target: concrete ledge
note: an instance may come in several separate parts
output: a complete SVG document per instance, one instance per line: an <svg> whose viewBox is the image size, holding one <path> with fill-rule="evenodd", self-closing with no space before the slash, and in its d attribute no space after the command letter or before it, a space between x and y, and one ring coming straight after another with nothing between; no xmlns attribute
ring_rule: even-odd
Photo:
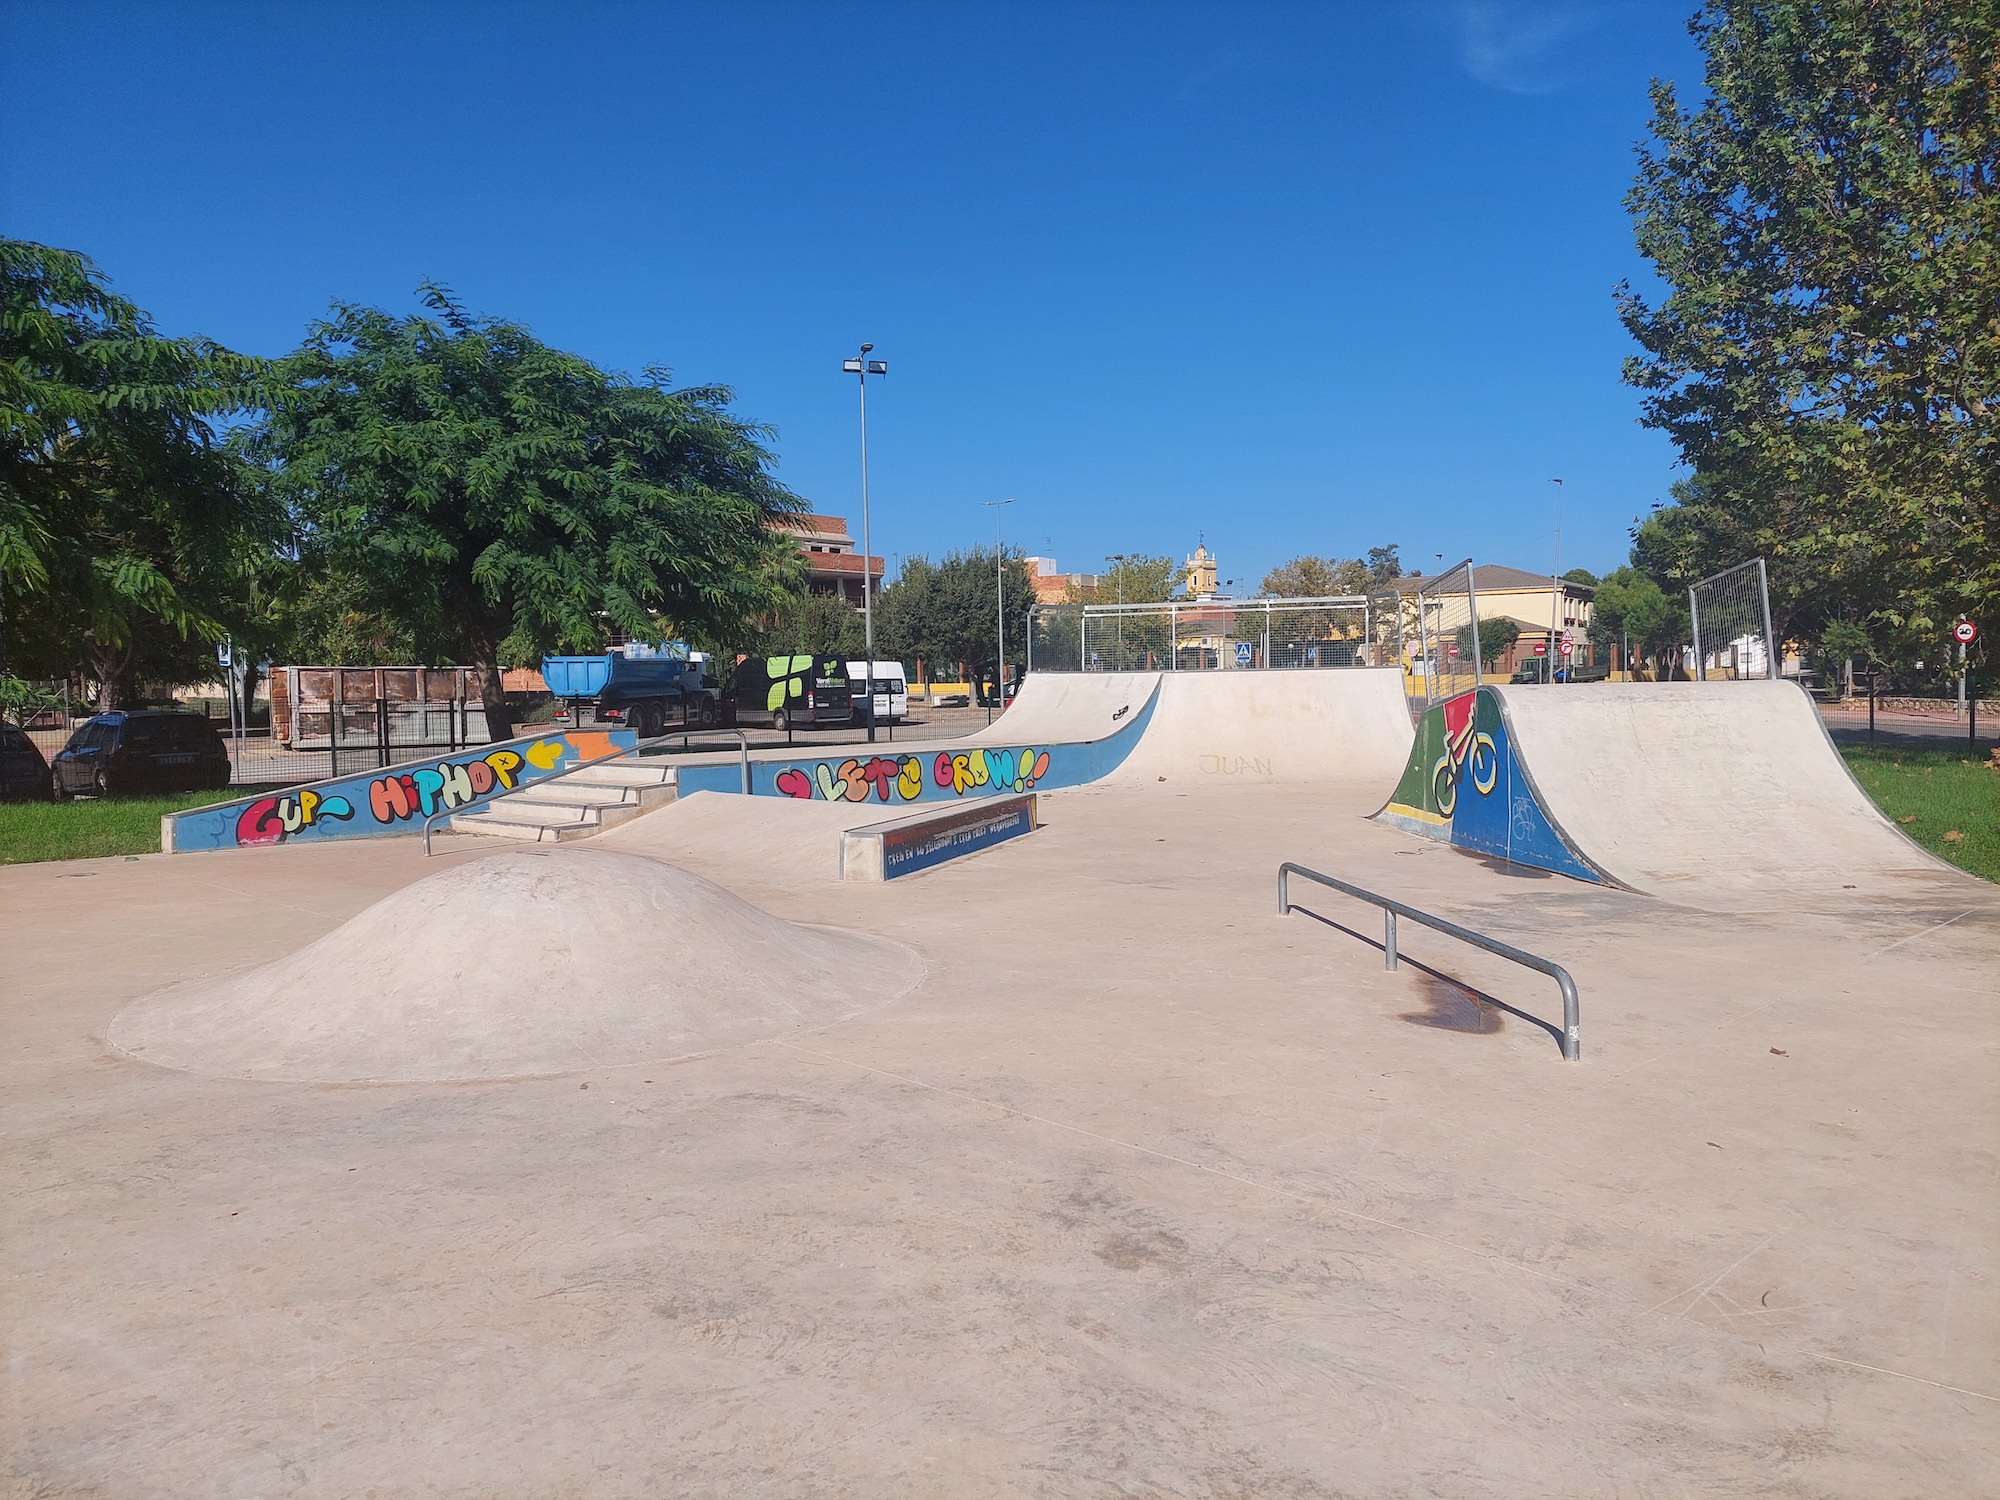
<svg viewBox="0 0 2000 1500"><path fill-rule="evenodd" d="M973 806L934 810L848 830L841 837L840 876L843 881L883 881L914 873L1032 832L1038 825L1037 800L1033 793L993 798Z"/></svg>

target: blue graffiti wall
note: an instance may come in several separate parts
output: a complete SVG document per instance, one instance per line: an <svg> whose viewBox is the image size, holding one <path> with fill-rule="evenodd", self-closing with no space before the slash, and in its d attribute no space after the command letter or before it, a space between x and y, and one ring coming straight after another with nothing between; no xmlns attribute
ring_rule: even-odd
<svg viewBox="0 0 2000 1500"><path fill-rule="evenodd" d="M415 833L432 814L480 805L521 786L548 778L632 747L637 739L630 729L529 736L456 754L314 783L165 816L162 820L162 849L175 853Z"/></svg>

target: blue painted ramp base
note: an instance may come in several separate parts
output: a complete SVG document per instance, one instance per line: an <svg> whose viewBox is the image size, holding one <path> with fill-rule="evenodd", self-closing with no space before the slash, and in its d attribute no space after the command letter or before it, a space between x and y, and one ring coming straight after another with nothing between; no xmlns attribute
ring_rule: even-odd
<svg viewBox="0 0 2000 1500"><path fill-rule="evenodd" d="M1409 763L1389 803L1375 815L1377 821L1466 850L1597 884L1618 884L1584 855L1549 815L1521 756L1501 696L1484 686L1429 708L1417 728Z"/></svg>

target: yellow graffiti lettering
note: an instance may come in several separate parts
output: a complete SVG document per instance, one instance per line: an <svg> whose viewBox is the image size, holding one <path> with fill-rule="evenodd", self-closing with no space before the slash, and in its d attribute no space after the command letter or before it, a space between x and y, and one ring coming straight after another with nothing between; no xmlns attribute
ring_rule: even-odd
<svg viewBox="0 0 2000 1500"><path fill-rule="evenodd" d="M303 827L313 824L316 812L322 801L321 795L310 790L302 790L300 794L300 821Z"/></svg>
<svg viewBox="0 0 2000 1500"><path fill-rule="evenodd" d="M517 774L522 763L521 757L514 752L502 750L494 752L485 757L485 763L490 767L504 789L510 790L514 787Z"/></svg>
<svg viewBox="0 0 2000 1500"><path fill-rule="evenodd" d="M901 761L897 778L897 790L902 800L914 800L920 795L922 784L922 772L919 760L914 757L906 757Z"/></svg>

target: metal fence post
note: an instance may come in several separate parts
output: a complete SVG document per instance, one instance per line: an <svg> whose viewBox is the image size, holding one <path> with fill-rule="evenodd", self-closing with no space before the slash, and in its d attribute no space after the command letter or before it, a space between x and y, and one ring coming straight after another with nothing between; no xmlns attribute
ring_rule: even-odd
<svg viewBox="0 0 2000 1500"><path fill-rule="evenodd" d="M389 753L388 716L387 701L385 697L377 697L375 701L376 735L378 758L378 769L387 767L390 762Z"/></svg>
<svg viewBox="0 0 2000 1500"><path fill-rule="evenodd" d="M1705 681L1705 670L1701 639L1698 608L1695 589L1691 586L1688 591L1696 677L1697 681Z"/></svg>
<svg viewBox="0 0 2000 1500"><path fill-rule="evenodd" d="M1767 662L1766 676L1768 680L1777 680L1781 675L1781 664L1777 653L1770 611L1767 567L1765 559L1760 555L1757 561Z"/></svg>
<svg viewBox="0 0 2000 1500"><path fill-rule="evenodd" d="M1426 599L1421 591L1416 596L1419 631L1419 664L1424 674L1424 694L1427 708L1435 701L1435 679L1432 670L1430 647L1428 636L1428 612Z"/></svg>
<svg viewBox="0 0 2000 1500"><path fill-rule="evenodd" d="M1475 688L1483 685L1483 644L1480 634L1473 565L1468 561L1465 567L1470 622L1471 650L1473 655Z"/></svg>

